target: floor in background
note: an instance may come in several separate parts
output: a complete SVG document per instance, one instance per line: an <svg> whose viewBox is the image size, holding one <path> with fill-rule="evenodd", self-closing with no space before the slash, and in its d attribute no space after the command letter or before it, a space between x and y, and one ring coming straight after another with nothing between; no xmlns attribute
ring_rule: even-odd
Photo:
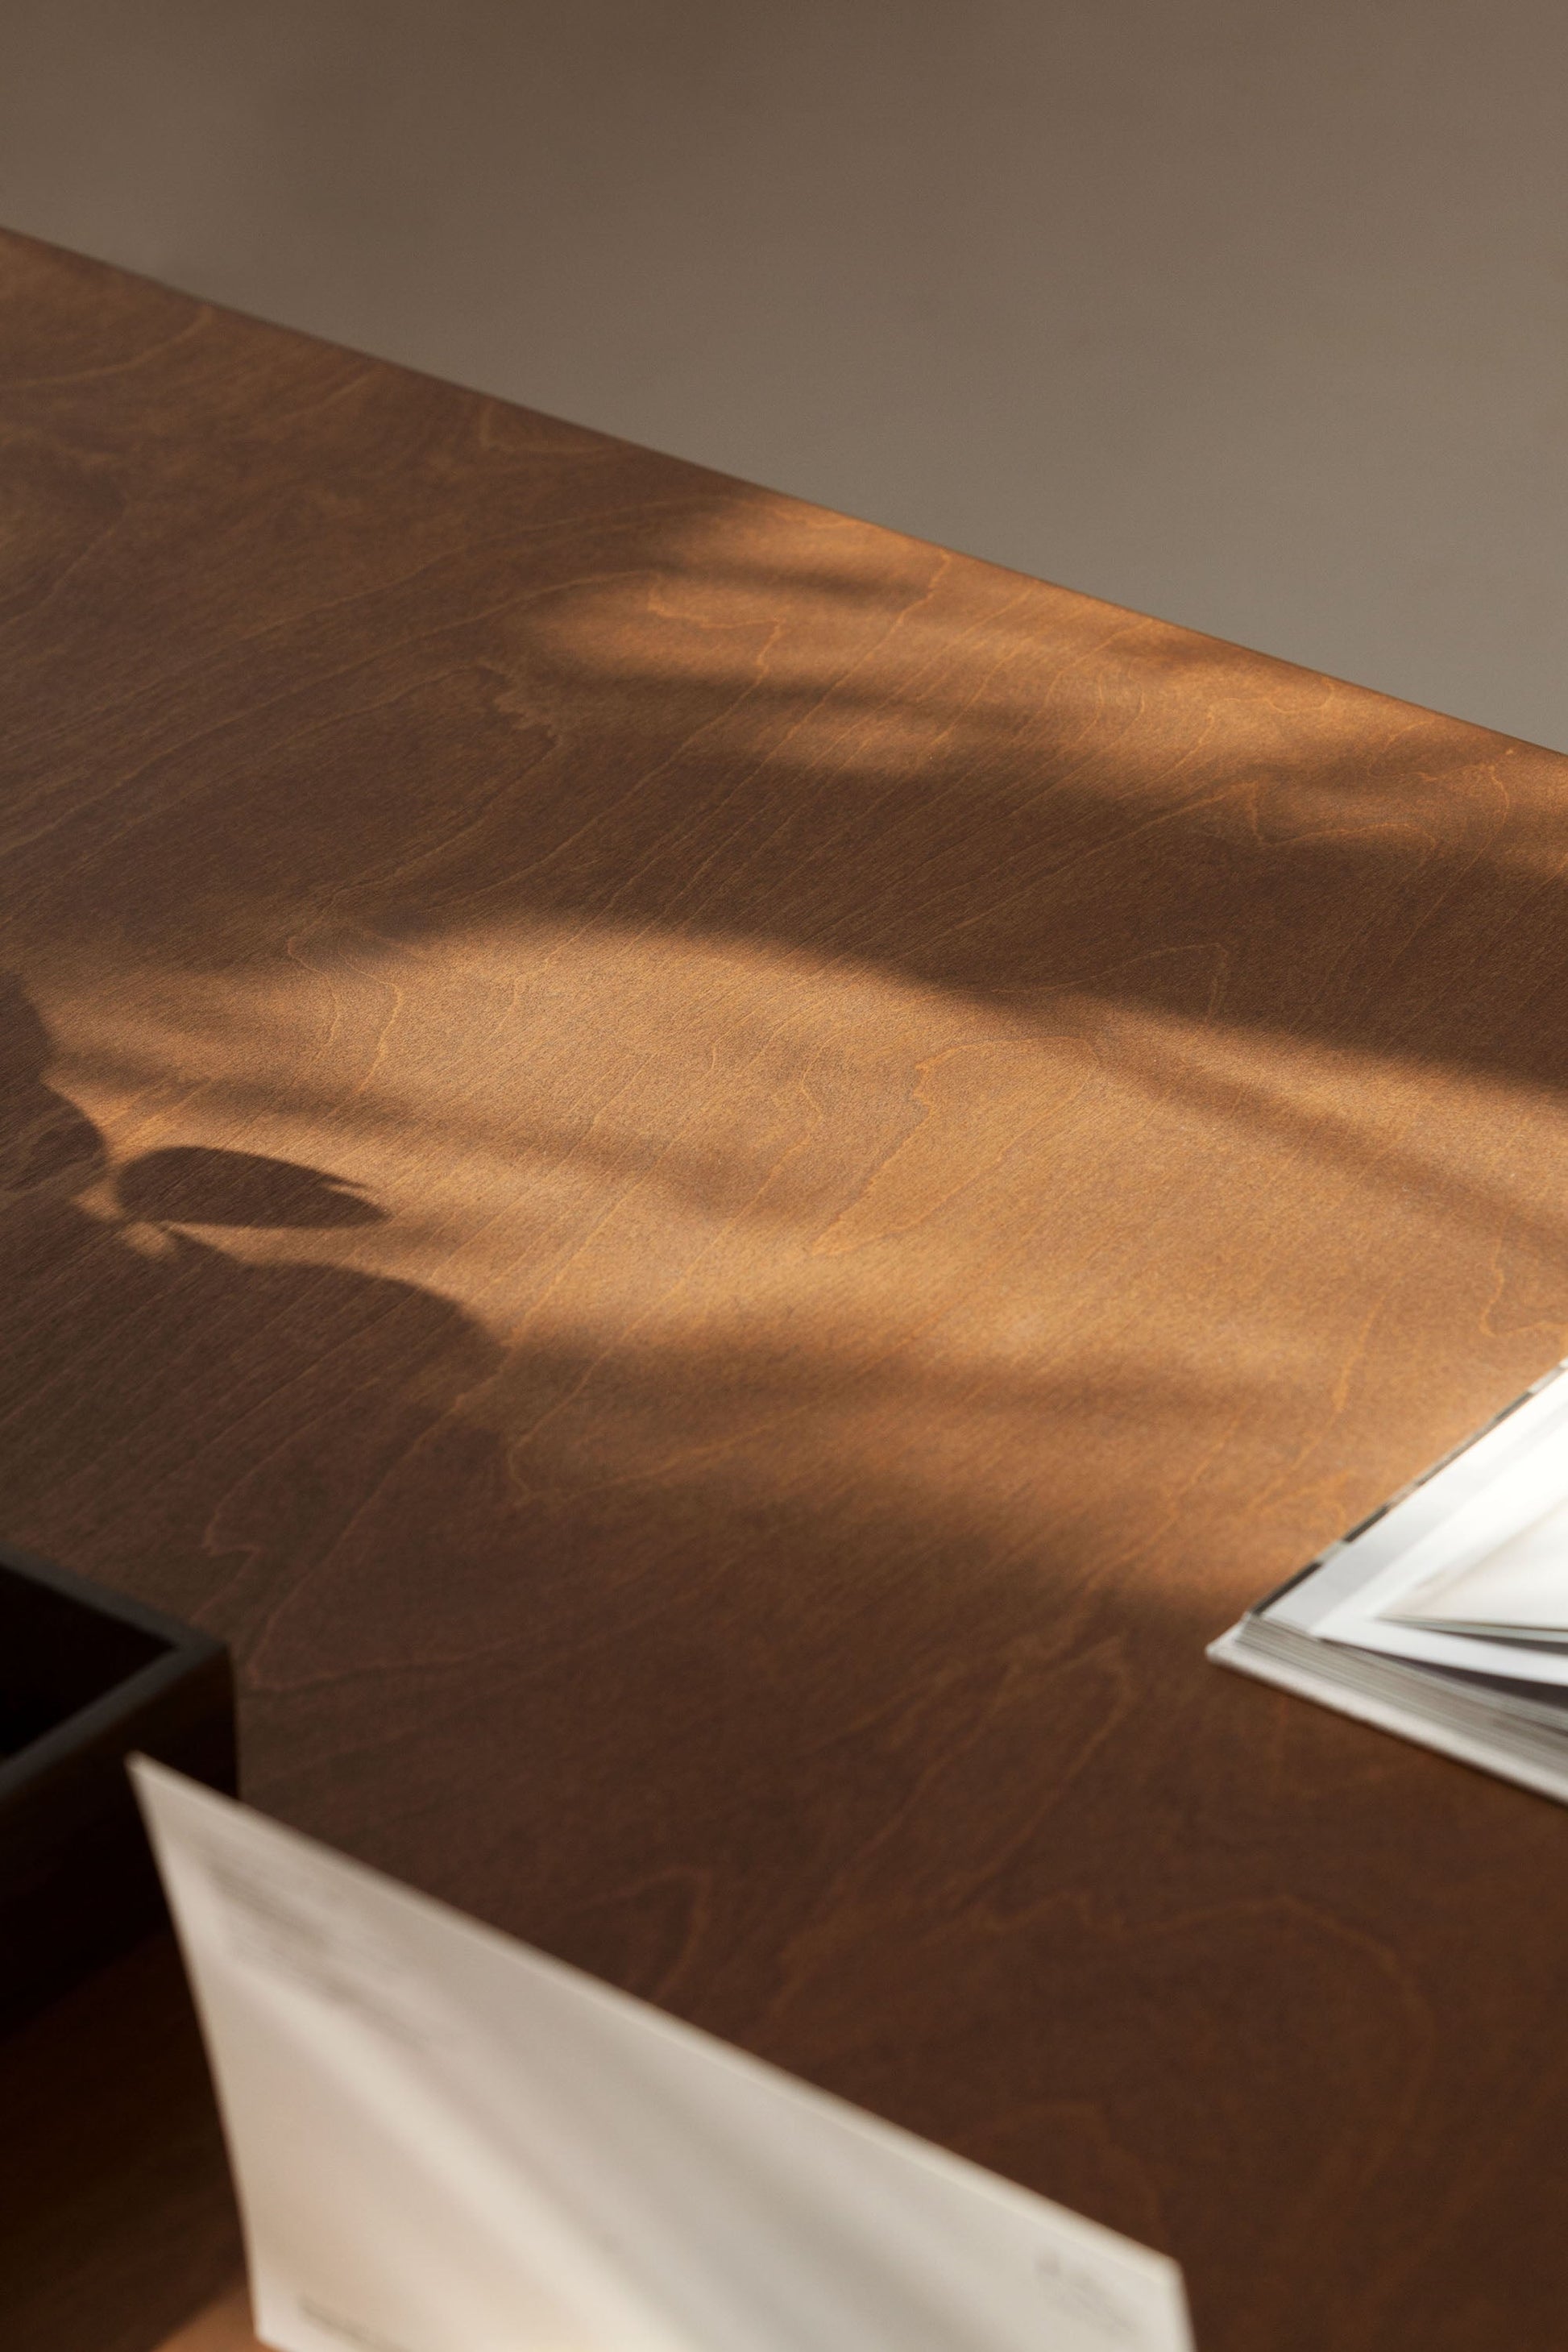
<svg viewBox="0 0 1568 2352"><path fill-rule="evenodd" d="M788 9L726 0L0 0L0 219L220 299L1558 747L1568 747L1568 13L1544 0L1329 0L1300 12L1238 0L797 1Z"/></svg>

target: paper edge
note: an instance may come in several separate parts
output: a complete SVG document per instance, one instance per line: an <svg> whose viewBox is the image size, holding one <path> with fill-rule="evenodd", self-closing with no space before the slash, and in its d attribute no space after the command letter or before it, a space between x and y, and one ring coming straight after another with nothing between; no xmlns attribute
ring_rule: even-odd
<svg viewBox="0 0 1568 2352"><path fill-rule="evenodd" d="M1242 1638L1247 1620L1245 1616L1207 1646L1204 1654L1211 1663L1310 1699L1332 1710L1558 1802L1568 1803L1568 1765L1557 1771L1517 1759L1461 1731L1435 1725L1393 1702L1339 1686L1308 1671L1244 1647Z"/></svg>

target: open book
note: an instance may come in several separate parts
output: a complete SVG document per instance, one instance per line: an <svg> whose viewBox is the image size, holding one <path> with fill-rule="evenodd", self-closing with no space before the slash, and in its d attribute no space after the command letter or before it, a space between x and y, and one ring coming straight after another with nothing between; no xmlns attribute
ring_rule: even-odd
<svg viewBox="0 0 1568 2352"><path fill-rule="evenodd" d="M1568 1801L1568 1381L1560 1364L1486 1427L1248 1613L1209 1648L1210 1658L1328 1704L1563 1801Z"/></svg>

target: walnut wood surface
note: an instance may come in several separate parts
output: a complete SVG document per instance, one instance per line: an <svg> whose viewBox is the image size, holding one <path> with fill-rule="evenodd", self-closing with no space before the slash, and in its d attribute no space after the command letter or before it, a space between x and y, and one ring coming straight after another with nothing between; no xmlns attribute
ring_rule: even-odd
<svg viewBox="0 0 1568 2352"><path fill-rule="evenodd" d="M18 239L0 247L5 793L0 816L0 1521L14 1538L222 1633L241 1662L247 1789L259 1805L1182 2260L1204 2352L1559 2352L1568 2299L1563 2190L1567 1815L1545 1802L1205 1664L1205 1639L1565 1349L1568 763L1552 755L242 319ZM46 2017L5 2060L28 2093L31 2196L13 2204L9 2351L144 2352L222 2284L234 2241L188 2033L154 1951Z"/></svg>

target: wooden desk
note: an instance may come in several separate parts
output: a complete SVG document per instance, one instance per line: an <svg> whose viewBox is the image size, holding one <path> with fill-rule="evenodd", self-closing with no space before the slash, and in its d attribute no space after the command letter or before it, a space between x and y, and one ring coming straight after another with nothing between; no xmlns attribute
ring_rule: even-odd
<svg viewBox="0 0 1568 2352"><path fill-rule="evenodd" d="M4 247L5 786L1 1518L16 1539L223 1633L242 1664L246 1783L257 1803L804 2074L1181 2258L1205 2352L1561 2352L1568 1816L1543 1801L1205 1665L1201 1645L1243 1605L1521 1387L1568 1346L1568 763L1555 757L12 241ZM235 2252L210 2120L168 1955L155 1946L41 2021L5 2059L28 2162L10 2206L8 2352L142 2352L219 2288Z"/></svg>

